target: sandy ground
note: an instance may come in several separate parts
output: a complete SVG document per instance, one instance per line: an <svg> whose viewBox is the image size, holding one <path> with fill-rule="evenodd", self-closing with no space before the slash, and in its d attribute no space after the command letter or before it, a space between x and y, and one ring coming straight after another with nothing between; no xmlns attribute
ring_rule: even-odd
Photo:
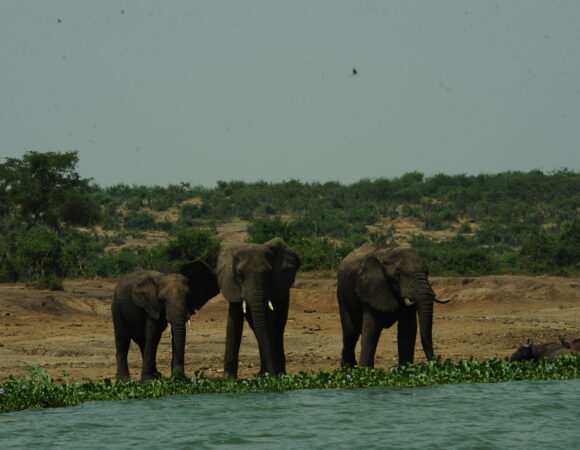
<svg viewBox="0 0 580 450"><path fill-rule="evenodd" d="M436 355L455 360L473 357L480 359L509 356L518 345L531 338L536 342L557 341L560 333L572 338L580 337L580 278L502 276L473 278L431 278L439 298L453 298L453 303L435 306L434 337ZM115 354L112 323L110 317L111 296L116 280L75 280L66 282L64 291L55 292L32 289L20 284L0 284L0 380L27 374L26 366L30 364L42 367L56 380L63 380L63 371L67 372L71 381L97 380L115 377ZM308 279L299 277L292 291L291 309L285 337L288 372L330 370L339 367L341 345L341 331L335 293L335 282L332 278ZM203 370L210 376L220 376L222 371L227 303L219 296L210 301L192 320L187 338L186 373L192 377L196 370ZM256 339L246 325L240 356L240 376L250 376L260 370ZM390 367L396 365L396 326L383 332L377 353L376 367ZM165 374L169 374L170 356L170 336L166 331L160 345L158 367ZM130 355L130 366L133 376L139 377L140 359L137 347L133 344ZM424 361L419 343L416 353L416 361Z"/></svg>

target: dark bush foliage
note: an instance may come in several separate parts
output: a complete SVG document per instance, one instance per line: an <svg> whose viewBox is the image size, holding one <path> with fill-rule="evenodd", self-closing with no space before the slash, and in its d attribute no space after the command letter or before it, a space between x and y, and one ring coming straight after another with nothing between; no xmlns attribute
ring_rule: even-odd
<svg viewBox="0 0 580 450"><path fill-rule="evenodd" d="M13 158L6 158L6 162L0 164L0 215L11 214L20 218L29 224L43 223L57 229L61 222L76 225L85 225L94 224L98 221L100 214L98 205L90 196L97 188L90 185L90 180L81 178L75 169L78 159L77 152L58 153L52 152L41 153L37 152L27 152L21 159Z"/></svg>
<svg viewBox="0 0 580 450"><path fill-rule="evenodd" d="M580 220L574 221L563 226L562 232L554 232L542 231L534 235L523 243L520 253L527 265L528 270L534 273L559 273L566 274L571 271L577 271L580 267Z"/></svg>
<svg viewBox="0 0 580 450"><path fill-rule="evenodd" d="M220 241L209 231L201 229L192 228L179 231L165 246L165 250L168 260L172 261L175 268L185 262L200 259L204 261L212 267L215 266L217 255L221 246Z"/></svg>
<svg viewBox="0 0 580 450"><path fill-rule="evenodd" d="M118 275L137 266L167 270L190 258L199 257L212 261L219 245L211 231L204 237L190 230L205 229L227 221L243 219L250 222L250 242L263 242L277 235L302 252L303 270L335 268L342 254L366 241L391 243L398 237L394 229L384 233L388 218L411 219L426 231L452 229L454 237L440 242L424 237L416 237L412 243L425 253L435 272L443 274L534 273L566 274L578 273L578 212L580 203L580 173L564 170L547 173L539 171L473 175L437 175L429 177L415 171L396 178L363 179L348 186L335 181L306 183L295 180L274 183L266 182L220 181L214 189L183 183L166 186L130 186L122 184L100 189L76 172L77 153L28 152L21 159L7 158L0 166L0 281L30 280L56 286L62 277ZM112 243L111 238L89 231L91 227L135 233L156 230L167 231L172 237L168 243L149 248L129 248L118 254L105 253L104 248ZM177 222L158 221L142 207L160 211L178 207L181 216ZM379 231L373 226L379 223L384 227ZM83 232L71 226L84 226Z"/></svg>

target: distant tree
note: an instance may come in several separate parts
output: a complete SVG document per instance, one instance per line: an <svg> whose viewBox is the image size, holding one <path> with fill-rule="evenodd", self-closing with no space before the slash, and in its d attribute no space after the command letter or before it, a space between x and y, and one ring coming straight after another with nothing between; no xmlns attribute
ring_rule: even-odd
<svg viewBox="0 0 580 450"><path fill-rule="evenodd" d="M78 161L77 151L61 153L51 152L42 153L33 151L25 154L21 159L15 158L7 158L0 166L0 213L19 216L30 224L37 223L43 223L53 228L58 228L60 222L82 225L88 225L97 221L99 216L99 207L91 198L91 192L90 179L84 179L80 177L75 168Z"/></svg>

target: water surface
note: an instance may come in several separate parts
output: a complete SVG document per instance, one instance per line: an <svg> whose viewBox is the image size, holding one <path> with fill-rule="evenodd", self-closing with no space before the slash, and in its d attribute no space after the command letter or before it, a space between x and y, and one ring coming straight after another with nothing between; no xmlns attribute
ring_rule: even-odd
<svg viewBox="0 0 580 450"><path fill-rule="evenodd" d="M0 449L37 448L128 448L150 449L165 448L340 449L363 448L576 448L580 442L580 380L564 381L522 382L491 384L471 384L405 388L372 388L348 390L311 390L249 394L205 394L116 402L89 402L76 407L21 411L0 415L0 419L16 419L11 422L0 422Z"/></svg>

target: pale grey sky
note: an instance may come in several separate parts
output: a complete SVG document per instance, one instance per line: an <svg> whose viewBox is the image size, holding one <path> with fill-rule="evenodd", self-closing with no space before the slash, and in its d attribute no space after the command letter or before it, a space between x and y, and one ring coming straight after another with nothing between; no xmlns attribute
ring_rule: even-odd
<svg viewBox="0 0 580 450"><path fill-rule="evenodd" d="M217 180L272 181L289 180L354 182L362 178L395 177L416 169L426 174L493 173L508 170L580 169L580 1L393 0L375 1L310 0L264 1L123 0L1 0L0 5L0 156L20 157L27 151L79 151L79 172L103 187L118 183L156 185L185 182L213 187Z"/></svg>

